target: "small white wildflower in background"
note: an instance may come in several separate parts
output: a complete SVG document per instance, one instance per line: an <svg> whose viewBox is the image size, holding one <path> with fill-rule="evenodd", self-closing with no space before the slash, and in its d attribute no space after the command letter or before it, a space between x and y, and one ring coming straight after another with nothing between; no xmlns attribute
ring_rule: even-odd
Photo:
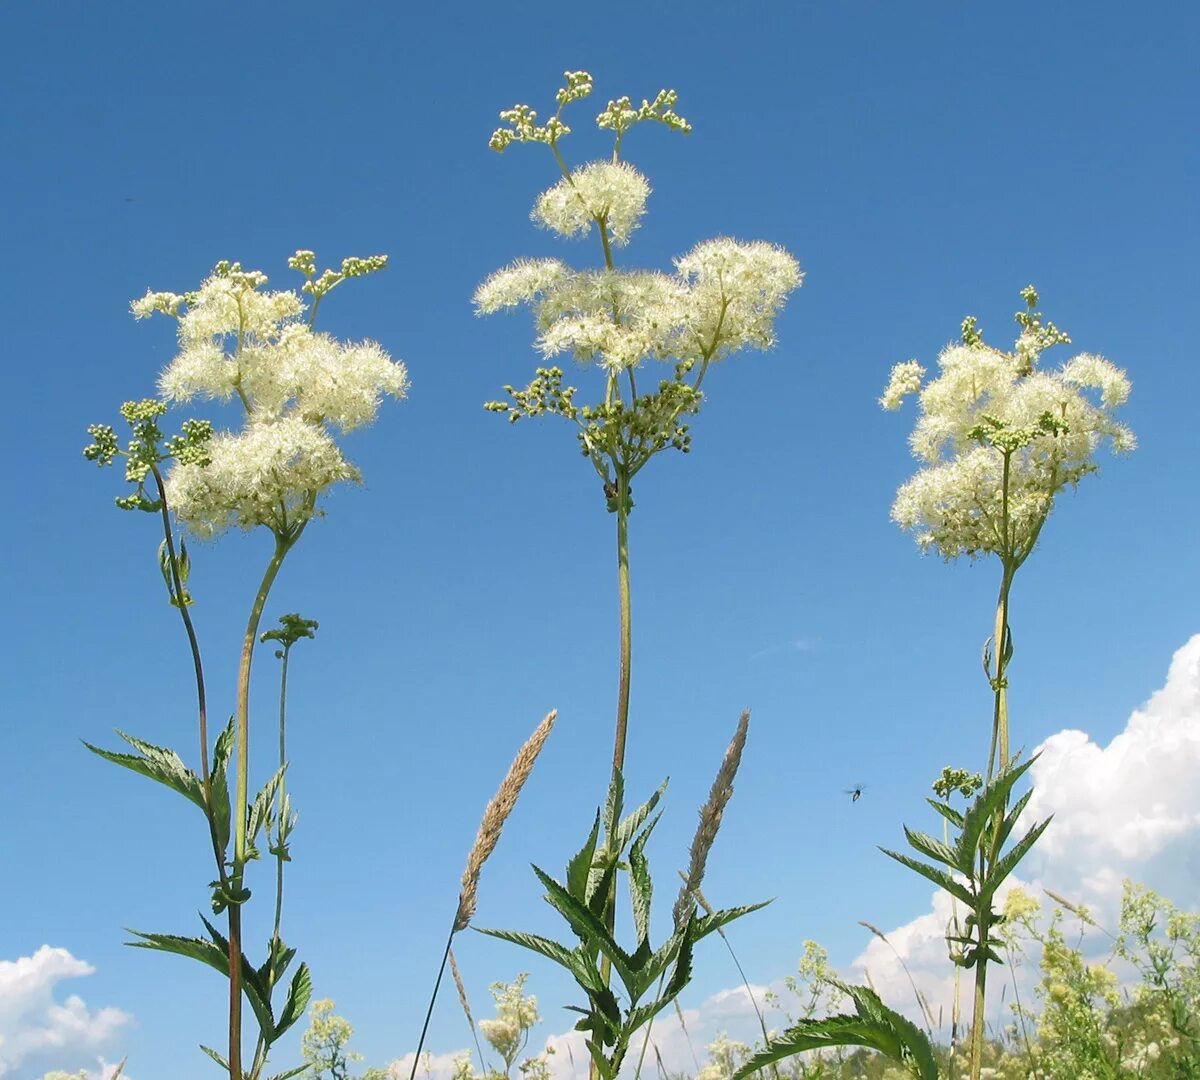
<svg viewBox="0 0 1200 1080"><path fill-rule="evenodd" d="M1031 287L1023 292L1029 309L1017 315L1023 329L1013 353L1006 353L984 344L973 319L964 322L964 344L949 345L939 356L939 377L923 385L924 369L914 361L896 365L880 404L895 409L908 394L919 393L920 415L910 440L914 454L929 464L898 490L891 517L903 528L913 531L922 549L935 548L946 558L994 553L1017 566L1029 555L1058 493L1097 468L1094 455L1105 440L1116 453L1132 450L1137 443L1132 432L1110 414L1128 399L1130 384L1124 372L1102 357L1082 353L1053 371L1038 369L1043 350L1070 339L1035 311L1038 295Z"/></svg>

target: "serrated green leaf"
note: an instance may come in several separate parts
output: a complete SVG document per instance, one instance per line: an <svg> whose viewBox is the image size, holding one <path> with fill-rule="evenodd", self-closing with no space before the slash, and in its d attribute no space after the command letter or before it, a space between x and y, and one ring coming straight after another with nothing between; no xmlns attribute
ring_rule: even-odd
<svg viewBox="0 0 1200 1080"><path fill-rule="evenodd" d="M178 792L201 809L205 810L203 789L200 779L187 768L175 752L143 741L118 730L117 734L137 750L138 755L105 750L84 741L85 747L98 756L156 781Z"/></svg>
<svg viewBox="0 0 1200 1080"><path fill-rule="evenodd" d="M144 932L128 929L128 933L136 935L141 941L126 942L128 946L170 953L198 960L228 978L228 953L214 942L199 938L192 938L176 935Z"/></svg>
<svg viewBox="0 0 1200 1080"><path fill-rule="evenodd" d="M921 854L942 863L951 868L963 869L957 865L955 851L946 844L927 834L911 830L905 825L904 830L906 838L912 847ZM968 867L963 873L969 873L972 868Z"/></svg>
<svg viewBox="0 0 1200 1080"><path fill-rule="evenodd" d="M210 775L211 811L216 830L219 849L223 853L228 849L231 826L231 810L228 783L228 768L233 746L233 716L218 736L214 747L212 771Z"/></svg>
<svg viewBox="0 0 1200 1080"><path fill-rule="evenodd" d="M709 914L694 914L692 918L693 929L692 939L697 941L737 919L762 908L772 903L773 899L757 903L719 910Z"/></svg>
<svg viewBox="0 0 1200 1080"><path fill-rule="evenodd" d="M533 870L546 890L546 899L564 918L581 942L597 949L610 960L612 967L627 988L635 981L628 956L615 941L602 920L595 915L591 909L569 894L566 889L535 865Z"/></svg>
<svg viewBox="0 0 1200 1080"><path fill-rule="evenodd" d="M201 1043L199 1048L220 1066L228 1076L230 1072L226 1058L217 1051Z"/></svg>
<svg viewBox="0 0 1200 1080"><path fill-rule="evenodd" d="M1033 789L1031 788L1023 794L1009 810L1002 823L996 841L996 851L1002 851L1017 821L1033 795Z"/></svg>
<svg viewBox="0 0 1200 1080"><path fill-rule="evenodd" d="M306 963L301 963L291 982L280 1018L268 1042L274 1042L302 1018L312 996L313 987L310 972Z"/></svg>
<svg viewBox="0 0 1200 1080"><path fill-rule="evenodd" d="M512 943L548 958L567 970L584 989L597 989L604 986L599 973L586 964L578 952L550 939L537 935L518 931L478 928L479 932Z"/></svg>
<svg viewBox="0 0 1200 1080"><path fill-rule="evenodd" d="M240 956L241 988L254 1012L261 1031L268 1040L275 1024L270 998L270 991L243 951ZM201 915L201 919L213 942L221 951L226 960L221 970L229 977L229 942L214 925Z"/></svg>
<svg viewBox="0 0 1200 1080"><path fill-rule="evenodd" d="M248 811L247 824L247 845L252 848L256 845L258 834L263 824L269 815L275 795L286 771L286 764L276 770L272 776L258 793Z"/></svg>
<svg viewBox="0 0 1200 1080"><path fill-rule="evenodd" d="M880 849L883 853L905 865L944 889L969 907L974 906L975 900L968 888L956 881L948 872L921 862L909 856L886 849Z"/></svg>
<svg viewBox="0 0 1200 1080"><path fill-rule="evenodd" d="M867 988L837 984L855 1003L856 1016L844 1014L821 1019L802 1020L769 1043L765 1049L751 1056L735 1073L732 1080L742 1080L774 1063L804 1051L839 1046L861 1046L879 1051L912 1071L922 1080L937 1080L938 1074L932 1048L926 1036L910 1021L886 1007L874 992Z"/></svg>
<svg viewBox="0 0 1200 1080"><path fill-rule="evenodd" d="M629 853L630 879L630 894L636 935L640 950L643 943L648 943L649 933L649 922L653 888L647 859L644 850L650 835L661 817L661 813L652 819L643 832L634 840Z"/></svg>
<svg viewBox="0 0 1200 1080"><path fill-rule="evenodd" d="M973 866L983 832L988 822L994 818L1005 804L1012 788L1037 759L1036 756L1021 764L1011 761L976 798L965 814L961 834L956 845L959 868Z"/></svg>
<svg viewBox="0 0 1200 1080"><path fill-rule="evenodd" d="M1008 852L995 863L990 872L987 880L980 886L980 898L982 902L990 904L992 898L998 888L1040 837L1052 820L1052 816L1044 821L1036 825Z"/></svg>
<svg viewBox="0 0 1200 1080"><path fill-rule="evenodd" d="M623 810L624 790L623 774L620 769L614 769L607 794L603 818L603 835L606 846L611 846L616 830L618 821Z"/></svg>
<svg viewBox="0 0 1200 1080"><path fill-rule="evenodd" d="M268 1079L271 1080L290 1080L290 1078L297 1076L307 1071L311 1068L311 1064L305 1064L282 1073L276 1074Z"/></svg>
<svg viewBox="0 0 1200 1080"><path fill-rule="evenodd" d="M963 822L963 818L962 814L946 803L941 802L937 800L926 798L928 804L955 827L961 828Z"/></svg>
<svg viewBox="0 0 1200 1080"><path fill-rule="evenodd" d="M624 819L617 828L615 847L618 853L623 852L626 846L641 827L659 802L669 783L669 778L664 780L658 789L651 795L649 799Z"/></svg>
<svg viewBox="0 0 1200 1080"><path fill-rule="evenodd" d="M587 892L587 885L595 854L600 826L600 813L598 809L593 826L585 843L578 853L568 862L565 875L566 887L571 894L585 903L589 902L591 898Z"/></svg>

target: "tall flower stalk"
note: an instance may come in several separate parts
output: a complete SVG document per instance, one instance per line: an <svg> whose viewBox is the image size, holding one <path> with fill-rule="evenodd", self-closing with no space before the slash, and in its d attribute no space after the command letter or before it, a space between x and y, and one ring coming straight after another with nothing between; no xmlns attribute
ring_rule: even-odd
<svg viewBox="0 0 1200 1080"><path fill-rule="evenodd" d="M703 398L700 388L711 365L746 347L768 349L774 342L774 322L788 295L800 285L803 276L795 260L783 249L763 242L743 243L726 238L706 241L675 261L675 273L617 268L614 251L628 244L645 211L651 188L645 176L621 158L624 137L637 125L649 121L687 135L692 126L676 112L677 94L668 89L636 108L627 96L611 102L596 118L597 127L614 135L611 156L573 169L565 162L560 143L571 130L562 119L566 107L591 95L593 78L587 72L566 72L554 115L542 125L527 104L500 113L505 125L493 134L489 145L501 153L514 143L540 143L549 149L562 178L537 199L531 216L536 223L566 238L596 233L603 257L599 268L575 271L558 259L520 260L490 276L473 297L478 313L486 314L523 304L532 309L538 334L536 346L546 359L565 354L600 371L604 397L591 406L575 404L576 387L565 385L561 367L542 367L524 390L506 386L507 400L486 403L489 410L507 414L511 421L549 413L574 423L581 451L598 474L607 510L615 515L619 617L618 687L612 763L614 776L624 768L628 727L632 648L629 530L633 479L655 454L670 447L687 453L692 440L686 418L699 412ZM649 362L667 363L669 375L647 391L644 369Z"/></svg>
<svg viewBox="0 0 1200 1080"><path fill-rule="evenodd" d="M1080 353L1055 372L1038 368L1043 352L1071 339L1038 311L1039 295L1032 285L1021 292L1026 307L1015 316L1021 332L1011 353L986 345L974 316L963 321L961 343L947 347L939 357L940 377L923 384L925 370L915 360L895 366L880 404L894 410L909 393L919 394L920 416L909 442L925 466L898 490L891 518L914 534L923 551L935 549L945 558L997 556L1002 568L992 636L984 648L984 667L994 699L986 774L977 800L962 814L943 802L930 802L960 833L954 846L906 830L911 846L946 869L888 852L941 885L970 907L966 936L952 939L962 946L953 953L956 963L976 969L969 1063L972 1080L980 1076L985 1029L986 981L988 962L999 962L992 930L1003 919L990 906L998 886L1047 826L1041 822L1006 854L1001 853L1028 795L1009 810L1010 789L1029 764L1017 767L1011 754L1008 706L1009 668L1014 651L1009 616L1014 576L1033 552L1059 492L1096 470L1095 454L1104 441L1117 453L1134 449L1134 435L1111 415L1127 399L1131 384L1123 371L1099 356ZM947 800L953 783L938 793Z"/></svg>
<svg viewBox="0 0 1200 1080"><path fill-rule="evenodd" d="M300 965L278 1016L270 1003L274 986L296 954L280 940L281 867L277 868L277 914L267 963L256 969L242 949L241 909L251 896L244 879L247 863L260 856L255 844L278 798L277 859L285 858L290 819L283 782L282 742L280 767L252 801L249 789L250 690L252 661L264 608L285 559L320 509L319 498L332 484L359 479L357 470L344 458L334 436L372 421L385 394L401 399L407 391L407 372L375 343L342 344L312 328L320 300L344 281L376 272L387 264L386 256L344 260L340 270L317 273L314 253L300 250L288 264L304 275L310 306L297 291L266 292L267 275L222 261L197 291L183 294L149 292L131 306L139 319L160 312L177 320L180 351L158 380L161 398L125 404L121 411L133 434L124 450L111 426L93 425L86 457L103 466L125 456L127 479L135 489L117 505L160 515L165 532L160 560L170 602L181 610L196 673L201 751L200 777L173 752L121 733L136 754L91 749L106 758L172 787L197 805L207 818L217 873L212 896L213 914L228 913L228 937L206 920L207 939L139 933L138 946L198 958L229 977L228 1053L205 1050L237 1080L260 1078L270 1046L302 1015L312 991L306 965ZM264 526L273 536L273 550L250 609L240 654L234 715L209 756L206 694L198 641L188 612L190 561L182 539L176 548L172 518L195 536L210 539L235 526L247 531ZM239 402L245 419L240 432L215 432L209 421L185 420L177 437L165 438L157 424L169 406L199 397ZM249 999L259 1025L258 1047L249 1070L242 1067L242 997ZM235 769L232 804L227 776L231 761Z"/></svg>

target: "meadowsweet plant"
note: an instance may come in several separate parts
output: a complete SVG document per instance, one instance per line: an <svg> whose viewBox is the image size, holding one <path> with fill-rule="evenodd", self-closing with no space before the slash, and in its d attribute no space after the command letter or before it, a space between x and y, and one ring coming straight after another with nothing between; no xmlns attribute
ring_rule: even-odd
<svg viewBox="0 0 1200 1080"><path fill-rule="evenodd" d="M613 134L612 156L571 169L562 154L562 142L571 131L563 119L567 107L590 96L593 84L588 72L567 72L555 113L542 124L529 106L519 104L499 115L505 125L492 134L490 146L501 153L516 143L544 145L549 151L562 178L535 200L533 222L565 238L595 235L603 258L594 268L574 269L560 259L520 260L490 276L475 292L476 310L483 315L524 304L532 310L537 333L536 347L547 361L566 354L597 375L598 397L584 404L558 366L540 367L526 388L505 387L507 399L485 405L513 421L556 414L574 426L580 450L595 471L607 510L616 517L620 622L620 657L613 769L623 769L629 706L631 635L628 527L634 477L655 455L669 448L687 453L692 439L687 420L701 409L701 387L711 366L746 348L767 349L775 343L774 323L789 294L801 285L802 275L794 258L777 245L720 238L706 241L676 260L673 273L618 267L615 253L630 242L645 213L650 187L646 177L621 157L626 135L640 124L652 124L686 135L692 126L676 112L677 94L669 89L636 107L627 96L611 102L596 118L597 127Z"/></svg>
<svg viewBox="0 0 1200 1080"><path fill-rule="evenodd" d="M947 889L971 909L964 948L951 954L956 962L975 969L970 1075L977 1080L982 1066L987 965L1000 959L991 946L990 928L1000 917L989 905L995 890L1047 825L1037 825L1006 854L1002 849L1028 796L1008 810L1013 783L1030 765L1017 766L1010 754L1007 691L1013 643L1009 619L1010 596L1015 574L1032 553L1059 493L1096 470L1096 453L1104 442L1119 453L1135 447L1134 434L1112 414L1127 399L1131 385L1124 372L1102 357L1080 353L1056 370L1041 367L1043 353L1071 339L1038 311L1039 296L1032 284L1021 292L1026 307L1015 316L1021 331L1011 352L988 346L974 316L963 321L961 343L946 347L939 357L940 376L927 382L925 369L914 360L895 366L880 403L887 409L898 408L908 394L918 394L920 414L909 443L924 467L899 489L892 510L893 521L914 533L922 551L937 550L944 558L996 556L1002 570L993 634L984 648L984 667L994 698L990 745L982 790L970 808L961 814L944 801L930 803L960 833L954 846L905 830L911 845L946 869L888 852Z"/></svg>
<svg viewBox="0 0 1200 1080"><path fill-rule="evenodd" d="M159 558L169 602L179 611L192 656L197 696L200 772L192 771L177 753L119 732L135 753L120 753L89 746L96 754L171 787L197 806L205 816L217 876L210 886L212 914L228 916L227 937L205 918L206 938L137 932L137 946L192 957L216 969L229 979L228 1054L204 1048L235 1080L260 1080L272 1044L302 1016L312 992L307 966L300 964L279 1007L272 1003L273 992L296 955L279 937L283 864L289 857L288 839L295 821L284 786L284 726L287 660L292 646L317 626L297 616L284 616L281 628L263 636L281 643L280 766L252 799L249 793L250 671L265 605L284 561L312 521L322 514L321 499L334 484L356 481L360 474L343 454L337 437L373 421L384 397L404 398L408 384L406 369L374 342L344 343L315 329L315 315L325 297L345 281L383 270L387 256L344 259L340 269L318 272L314 253L299 250L288 263L305 278L300 290L268 291L266 274L222 261L196 291L182 294L151 291L131 305L138 319L160 314L175 320L180 351L159 377L159 396L120 407L131 433L124 447L111 425L93 425L85 457L104 467L123 457L130 493L117 499L118 507L154 514L164 532ZM241 650L232 718L209 749L207 694L200 646L190 612L195 600L189 588L191 559L180 531L210 540L233 528L267 531L274 546L251 606ZM264 964L250 962L242 941L242 908L252 896L245 877L264 829L277 863L275 924ZM235 430L216 430L208 419L183 419L177 435L165 435L159 424L170 408L199 399L236 402L243 423ZM249 1068L242 1065L242 998L250 1003L260 1030Z"/></svg>

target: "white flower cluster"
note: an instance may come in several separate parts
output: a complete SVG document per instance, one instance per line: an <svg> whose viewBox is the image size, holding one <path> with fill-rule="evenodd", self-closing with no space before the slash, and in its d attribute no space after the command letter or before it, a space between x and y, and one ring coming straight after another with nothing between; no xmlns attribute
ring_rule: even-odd
<svg viewBox="0 0 1200 1080"><path fill-rule="evenodd" d="M234 525L248 530L263 524L282 536L316 514L316 498L334 482L358 479L357 470L345 460L329 429L348 431L372 422L385 395L403 399L408 385L406 369L374 342L343 343L313 330L302 318L306 304L296 292L262 292L268 278L257 271L245 272L236 264L223 264L192 294L149 293L131 306L139 318L160 311L177 317L181 350L159 378L162 397L175 402L201 397L227 401L237 396L247 411L244 431L217 435L210 443L211 463L203 465L176 463L168 479L168 500L179 519L198 535L211 537Z"/></svg>
<svg viewBox="0 0 1200 1080"><path fill-rule="evenodd" d="M744 347L767 349L774 343L773 324L789 293L801 284L803 276L796 261L785 250L763 242L745 243L723 238L704 242L676 262L677 274L614 270L574 271L559 260L522 260L492 275L478 289L473 300L480 315L525 303L533 308L539 334L537 345L546 357L568 353L582 362L595 362L610 372L637 367L644 359L716 361Z"/></svg>
<svg viewBox="0 0 1200 1080"><path fill-rule="evenodd" d="M537 223L566 237L588 234L593 224L601 223L618 245L627 244L643 213L651 190L647 179L634 167L623 162L613 163L601 161L586 165L574 171L539 197L530 217Z"/></svg>
<svg viewBox="0 0 1200 1080"><path fill-rule="evenodd" d="M919 393L920 416L910 440L914 454L929 464L899 489L890 516L902 527L913 531L922 549L936 548L945 558L993 553L1018 565L1030 553L1058 492L1095 469L1094 455L1105 438L1116 453L1132 450L1136 444L1132 431L1111 416L1110 410L1126 402L1131 384L1123 371L1101 357L1081 353L1056 371L1040 371L1035 366L1041 354L1023 334L1014 353L1005 353L980 343L948 346L939 357L940 376L922 387L924 369L914 361L896 365L881 401L885 408L896 409L907 394Z"/></svg>

